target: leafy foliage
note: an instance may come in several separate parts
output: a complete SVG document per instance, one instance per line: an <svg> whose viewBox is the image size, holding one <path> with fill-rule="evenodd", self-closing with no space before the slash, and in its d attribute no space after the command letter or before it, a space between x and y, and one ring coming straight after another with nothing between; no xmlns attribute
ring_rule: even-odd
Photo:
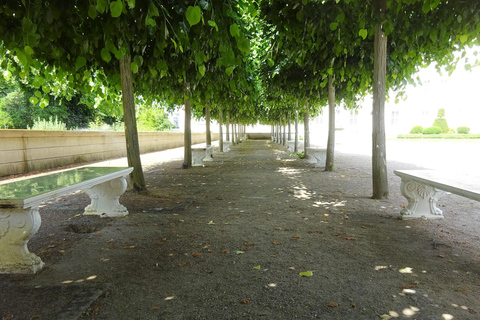
<svg viewBox="0 0 480 320"><path fill-rule="evenodd" d="M457 133L460 134L469 134L470 130L470 128L465 126L461 127L458 127L457 129Z"/></svg>
<svg viewBox="0 0 480 320"><path fill-rule="evenodd" d="M426 135L435 134L440 134L442 133L442 129L441 128L436 126L432 126L432 127L425 128L423 131L423 134L428 134Z"/></svg>
<svg viewBox="0 0 480 320"><path fill-rule="evenodd" d="M415 126L411 129L410 134L419 134L423 133L423 129L424 130L422 126Z"/></svg>

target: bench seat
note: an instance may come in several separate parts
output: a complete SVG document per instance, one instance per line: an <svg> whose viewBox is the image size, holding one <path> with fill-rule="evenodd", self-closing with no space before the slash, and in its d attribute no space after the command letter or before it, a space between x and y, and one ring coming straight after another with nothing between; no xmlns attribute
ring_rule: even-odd
<svg viewBox="0 0 480 320"><path fill-rule="evenodd" d="M44 264L39 257L28 251L27 244L29 240L40 228L41 220L38 207L45 202L76 191L82 190L89 195L91 202L85 209L84 214L97 215L104 217L113 217L124 216L128 214L127 209L119 203L119 198L125 191L127 187L126 177L132 172L134 168L116 167L86 167L57 172L35 177L2 184L0 184L0 273L35 273L42 268Z"/></svg>
<svg viewBox="0 0 480 320"><path fill-rule="evenodd" d="M401 219L414 219L418 218L433 219L443 218L443 213L436 205L439 198L448 192L474 200L480 201L480 187L479 180L470 175L432 170L395 170L394 173L401 178L401 192L408 201L408 206L401 211Z"/></svg>

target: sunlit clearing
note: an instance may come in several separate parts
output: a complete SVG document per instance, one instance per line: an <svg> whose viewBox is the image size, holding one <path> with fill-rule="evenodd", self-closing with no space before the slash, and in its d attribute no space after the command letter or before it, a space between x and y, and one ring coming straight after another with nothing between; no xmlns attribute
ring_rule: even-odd
<svg viewBox="0 0 480 320"><path fill-rule="evenodd" d="M395 311L389 311L389 315L392 317L396 318L400 316L399 313L398 313Z"/></svg>
<svg viewBox="0 0 480 320"><path fill-rule="evenodd" d="M282 168L278 168L277 172L283 173L286 174L298 174L299 172L299 170L285 167L280 167Z"/></svg>
<svg viewBox="0 0 480 320"><path fill-rule="evenodd" d="M328 209L330 206L335 207L340 207L345 206L346 202L347 201L343 201L337 202L339 201L325 202L318 201L313 204L314 207L318 207L322 206Z"/></svg>
<svg viewBox="0 0 480 320"><path fill-rule="evenodd" d="M61 283L64 284L69 284L74 282L79 283L90 280L93 280L97 278L97 276L96 275L92 275L84 279L72 280L66 280Z"/></svg>
<svg viewBox="0 0 480 320"><path fill-rule="evenodd" d="M454 319L454 316L449 314L442 314L442 318L446 320L449 320Z"/></svg>
<svg viewBox="0 0 480 320"><path fill-rule="evenodd" d="M413 273L413 268L409 267L405 267L405 268L399 270L400 273L409 274Z"/></svg>
<svg viewBox="0 0 480 320"><path fill-rule="evenodd" d="M401 312L407 317L411 317L417 313L420 309L419 309L416 307L410 306L410 308L406 308Z"/></svg>
<svg viewBox="0 0 480 320"><path fill-rule="evenodd" d="M375 271L378 271L384 269L388 269L388 266L375 266Z"/></svg>
<svg viewBox="0 0 480 320"><path fill-rule="evenodd" d="M307 190L305 186L295 186L294 189L294 196L297 198L305 200L307 199L311 199L313 194Z"/></svg>

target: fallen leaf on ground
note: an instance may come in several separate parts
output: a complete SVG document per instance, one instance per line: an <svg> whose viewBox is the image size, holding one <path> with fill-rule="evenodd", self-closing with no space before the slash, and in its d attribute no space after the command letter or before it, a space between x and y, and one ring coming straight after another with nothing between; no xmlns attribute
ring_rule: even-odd
<svg viewBox="0 0 480 320"><path fill-rule="evenodd" d="M153 306L149 308L151 309L149 310L154 311L159 309L161 308L157 306Z"/></svg>
<svg viewBox="0 0 480 320"><path fill-rule="evenodd" d="M356 238L352 237L346 237L345 240L358 240Z"/></svg>
<svg viewBox="0 0 480 320"><path fill-rule="evenodd" d="M303 272L299 273L299 275L305 277L309 277L313 275L313 272L311 271L305 271L307 272Z"/></svg>
<svg viewBox="0 0 480 320"><path fill-rule="evenodd" d="M438 257L445 258L446 256L446 254L442 253L438 255Z"/></svg>
<svg viewBox="0 0 480 320"><path fill-rule="evenodd" d="M248 304L251 302L247 299L242 299L241 302L243 304Z"/></svg>
<svg viewBox="0 0 480 320"><path fill-rule="evenodd" d="M229 250L222 250L222 253L229 253Z"/></svg>
<svg viewBox="0 0 480 320"><path fill-rule="evenodd" d="M195 257L202 255L201 253L193 253L192 256Z"/></svg>
<svg viewBox="0 0 480 320"><path fill-rule="evenodd" d="M216 224L212 221L208 222L208 225L211 225Z"/></svg>
<svg viewBox="0 0 480 320"><path fill-rule="evenodd" d="M156 244L159 246L161 246L165 244L164 242L161 242Z"/></svg>
<svg viewBox="0 0 480 320"><path fill-rule="evenodd" d="M335 302L332 302L328 304L328 307L338 307L339 305L339 304Z"/></svg>
<svg viewBox="0 0 480 320"><path fill-rule="evenodd" d="M276 245L280 245L281 243L282 242L274 241L273 244Z"/></svg>
<svg viewBox="0 0 480 320"><path fill-rule="evenodd" d="M300 236L294 236L293 235L292 240L295 240L301 238Z"/></svg>
<svg viewBox="0 0 480 320"><path fill-rule="evenodd" d="M175 298L175 296L169 296L171 297L167 297L163 300L169 301L167 300L171 300Z"/></svg>
<svg viewBox="0 0 480 320"><path fill-rule="evenodd" d="M259 265L258 266L254 266L253 268L258 270L262 267Z"/></svg>
<svg viewBox="0 0 480 320"><path fill-rule="evenodd" d="M277 284L275 283L272 283L268 284L268 287L277 287Z"/></svg>
<svg viewBox="0 0 480 320"><path fill-rule="evenodd" d="M241 254L246 253L244 251L236 250L231 252L233 253L231 254L238 254L236 255Z"/></svg>
<svg viewBox="0 0 480 320"><path fill-rule="evenodd" d="M382 319L387 320L393 318L391 316L387 314L384 314L379 317Z"/></svg>

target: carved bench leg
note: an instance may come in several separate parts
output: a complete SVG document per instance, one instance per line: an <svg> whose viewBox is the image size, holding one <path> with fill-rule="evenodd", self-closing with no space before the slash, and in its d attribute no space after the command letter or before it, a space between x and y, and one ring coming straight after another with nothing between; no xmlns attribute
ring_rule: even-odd
<svg viewBox="0 0 480 320"><path fill-rule="evenodd" d="M0 209L0 273L10 273L33 274L42 269L44 265L43 261L36 255L28 251L27 244L30 239L39 229L41 222L41 218L37 207L24 209L18 208Z"/></svg>
<svg viewBox="0 0 480 320"><path fill-rule="evenodd" d="M99 184L91 188L82 190L88 194L91 200L91 204L86 207L85 210L84 215L98 215L104 217L122 217L128 215L128 209L119 203L119 198L127 189L126 177L122 177Z"/></svg>
<svg viewBox="0 0 480 320"><path fill-rule="evenodd" d="M402 193L408 201L408 206L401 211L401 219L414 219L418 218L435 219L444 218L442 211L436 206L438 200L445 192L430 186L411 180L404 180L402 179L400 188Z"/></svg>
<svg viewBox="0 0 480 320"><path fill-rule="evenodd" d="M204 158L203 157L203 161L213 161L213 147L207 147L206 150L206 154Z"/></svg>
<svg viewBox="0 0 480 320"><path fill-rule="evenodd" d="M204 164L204 162L203 162L206 155L205 150L201 149L198 150L192 149L192 166L203 166Z"/></svg>

